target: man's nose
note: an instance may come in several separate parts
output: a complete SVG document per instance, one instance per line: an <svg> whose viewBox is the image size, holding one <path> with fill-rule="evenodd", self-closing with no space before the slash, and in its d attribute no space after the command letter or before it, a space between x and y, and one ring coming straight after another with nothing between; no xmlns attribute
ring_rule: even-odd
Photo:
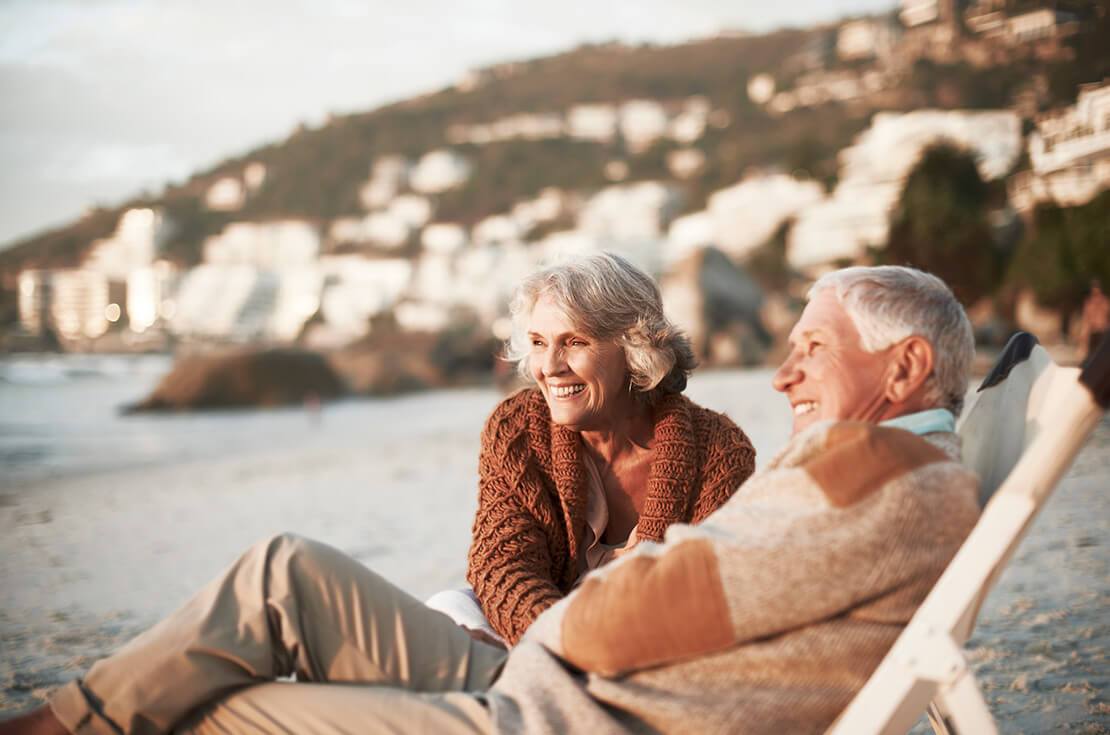
<svg viewBox="0 0 1110 735"><path fill-rule="evenodd" d="M772 380L773 387L776 391L785 392L793 385L797 383L801 373L794 353L790 353L775 373Z"/></svg>

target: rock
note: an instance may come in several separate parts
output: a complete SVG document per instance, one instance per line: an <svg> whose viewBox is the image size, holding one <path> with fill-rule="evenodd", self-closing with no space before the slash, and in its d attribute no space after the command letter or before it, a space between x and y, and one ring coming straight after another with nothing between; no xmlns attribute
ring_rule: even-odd
<svg viewBox="0 0 1110 735"><path fill-rule="evenodd" d="M288 405L339 397L346 392L346 387L326 358L318 353L296 349L266 349L216 355L197 355L181 359L147 399L126 409L125 412L172 411Z"/></svg>

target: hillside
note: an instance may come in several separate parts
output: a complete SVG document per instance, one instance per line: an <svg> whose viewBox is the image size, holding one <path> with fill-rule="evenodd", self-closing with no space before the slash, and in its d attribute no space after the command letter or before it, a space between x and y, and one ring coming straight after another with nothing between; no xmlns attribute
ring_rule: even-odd
<svg viewBox="0 0 1110 735"><path fill-rule="evenodd" d="M896 84L866 98L848 103L802 107L778 116L751 102L745 88L754 75L771 72L782 89L814 69L853 68L834 59L835 26L782 31L760 36L723 36L675 46L590 45L550 57L503 64L483 71L473 87L453 87L368 112L335 117L318 129L299 129L286 139L228 160L151 199L138 198L111 209L97 209L78 220L0 250L0 320L12 320L16 273L28 267L62 268L79 264L93 239L110 234L126 207L160 206L176 228L163 254L183 266L199 262L202 242L230 221L298 217L323 225L337 217L360 214L359 188L366 180L371 162L387 153L413 157L448 144L447 131L453 126L481 123L514 114L558 112L581 103L653 99L667 104L699 95L724 114L724 125L710 126L695 144L707 157L701 173L685 181L684 210L700 209L710 192L735 183L753 166L804 172L829 186L835 182L838 154L868 123L877 109L1012 107L1019 101L1034 111L1072 101L1078 82L1098 80L1110 72L1106 49L1107 19L1102 16L1088 31L1070 40L1074 60L1043 61L1032 54L1006 59L1005 64L979 65L918 59L901 70ZM479 145L464 143L450 146L470 160L475 171L465 185L439 196L434 219L471 224L547 187L591 191L608 184L603 164L617 159L627 164L627 180L671 178L665 165L666 153L679 146L666 138L633 155L618 143L598 143L563 137L544 140L507 140ZM203 206L204 193L219 176L240 170L248 160L266 165L266 183L235 213L212 211Z"/></svg>

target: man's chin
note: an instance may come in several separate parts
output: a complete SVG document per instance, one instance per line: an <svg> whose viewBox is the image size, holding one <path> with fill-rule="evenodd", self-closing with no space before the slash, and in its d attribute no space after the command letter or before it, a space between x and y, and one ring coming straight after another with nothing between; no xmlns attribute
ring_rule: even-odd
<svg viewBox="0 0 1110 735"><path fill-rule="evenodd" d="M795 418L793 422L792 436L797 436L820 420L816 415L811 415Z"/></svg>

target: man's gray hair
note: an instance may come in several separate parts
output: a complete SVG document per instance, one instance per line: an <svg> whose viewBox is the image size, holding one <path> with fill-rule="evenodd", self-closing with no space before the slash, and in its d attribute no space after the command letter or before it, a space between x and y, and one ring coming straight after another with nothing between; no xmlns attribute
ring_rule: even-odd
<svg viewBox="0 0 1110 735"><path fill-rule="evenodd" d="M824 289L832 289L859 332L863 348L869 352L876 352L912 335L923 337L932 345L934 352L934 369L927 383L927 398L934 406L947 408L958 416L962 408L975 348L971 324L963 308L947 285L934 275L912 268L899 266L851 267L827 273L816 281L807 295L808 300Z"/></svg>
<svg viewBox="0 0 1110 735"><path fill-rule="evenodd" d="M531 275L518 287L510 305L513 328L506 350L507 359L516 361L521 375L529 379L529 356L531 347L527 322L536 303L542 296L547 296L562 309L575 326L594 339L611 340L622 346L632 383L639 389L639 395L652 400L658 392L679 393L685 388L688 375L696 363L688 337L665 317L659 289L652 278L623 258L607 251L571 259L545 268Z"/></svg>

